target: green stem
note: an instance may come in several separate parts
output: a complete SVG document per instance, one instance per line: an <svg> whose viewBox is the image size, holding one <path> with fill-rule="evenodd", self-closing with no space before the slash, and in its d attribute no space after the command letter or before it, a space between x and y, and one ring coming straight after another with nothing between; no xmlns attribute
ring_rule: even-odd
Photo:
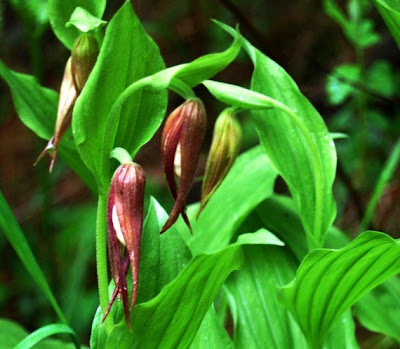
<svg viewBox="0 0 400 349"><path fill-rule="evenodd" d="M110 154L110 157L115 159L119 161L120 163L121 164L132 163L132 158L128 151L123 148L119 147L117 147L113 149Z"/></svg>
<svg viewBox="0 0 400 349"><path fill-rule="evenodd" d="M187 100L195 97L195 95L192 89L185 83L179 79L175 78L173 78L170 83L169 88Z"/></svg>
<svg viewBox="0 0 400 349"><path fill-rule="evenodd" d="M100 306L103 314L104 314L109 302L109 298L108 287L109 283L108 279L107 258L107 217L106 213L107 201L107 196L100 194L99 196L97 213L96 234L96 261L98 282L98 286ZM109 315L105 320L105 329L107 334L110 334L112 329L112 321Z"/></svg>

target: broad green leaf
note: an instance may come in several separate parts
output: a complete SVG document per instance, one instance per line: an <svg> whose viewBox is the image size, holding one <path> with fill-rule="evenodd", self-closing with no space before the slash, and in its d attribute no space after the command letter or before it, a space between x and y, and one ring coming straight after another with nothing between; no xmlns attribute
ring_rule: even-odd
<svg viewBox="0 0 400 349"><path fill-rule="evenodd" d="M400 313L400 281L397 276L390 279L363 297L356 303L354 308L355 314L362 325L369 330L375 332L382 333L396 340L400 345L400 325L399 321Z"/></svg>
<svg viewBox="0 0 400 349"><path fill-rule="evenodd" d="M211 306L209 310L206 314L204 318L194 340L190 346L190 349L233 349L233 344L228 334L220 322L216 314L213 306Z"/></svg>
<svg viewBox="0 0 400 349"><path fill-rule="evenodd" d="M107 341L107 348L187 348L192 342L206 314L224 281L231 272L238 269L242 264L242 253L240 245L233 245L212 254L204 254L197 256L187 264L178 277L166 286L162 290L157 296L148 302L140 304L135 307L131 321L133 325L133 333L130 333L123 321L115 327Z"/></svg>
<svg viewBox="0 0 400 349"><path fill-rule="evenodd" d="M11 349L15 347L20 341L28 335L27 331L21 326L15 322L7 319L0 318L0 349Z"/></svg>
<svg viewBox="0 0 400 349"><path fill-rule="evenodd" d="M234 342L236 348L266 348L277 349L286 348L301 349L306 348L306 341L300 329L288 311L278 302L278 286L282 286L294 277L297 266L297 262L292 253L285 248L269 246L245 246L244 251L245 260L244 267L239 271L234 273L230 276L226 285L228 292L231 309L236 309L233 313L234 319Z"/></svg>
<svg viewBox="0 0 400 349"><path fill-rule="evenodd" d="M25 268L51 304L59 319L64 323L66 323L66 319L55 298L38 263L28 244L28 243L15 217L7 203L2 193L0 191L0 227L23 264Z"/></svg>
<svg viewBox="0 0 400 349"><path fill-rule="evenodd" d="M326 343L323 348L326 349L360 349L355 336L355 324L350 310L348 310L339 318L333 326L331 331L329 333Z"/></svg>
<svg viewBox="0 0 400 349"><path fill-rule="evenodd" d="M102 324L103 314L103 313L100 306L99 306L96 311L93 321L91 330L90 341L90 348L95 349L104 349L106 346L107 339L107 335L104 324Z"/></svg>
<svg viewBox="0 0 400 349"><path fill-rule="evenodd" d="M138 303L146 302L153 298L160 292L162 288L173 280L181 271L191 258L191 253L177 231L173 227L165 233L160 235L162 227L168 217L167 213L154 198L151 198L148 213L145 220L143 229L140 272L140 281L138 293Z"/></svg>
<svg viewBox="0 0 400 349"><path fill-rule="evenodd" d="M238 237L237 243L239 244L246 245L273 245L284 246L284 243L280 240L273 234L266 229L265 228L261 228L255 232L242 234Z"/></svg>
<svg viewBox="0 0 400 349"><path fill-rule="evenodd" d="M41 328L30 334L16 345L13 349L29 349L33 347L43 340L53 335L58 334L69 334L75 338L75 346L77 349L81 348L76 338L73 330L68 326L64 324L50 324L52 325L47 325Z"/></svg>
<svg viewBox="0 0 400 349"><path fill-rule="evenodd" d="M260 147L256 147L239 156L227 176L211 198L209 202L200 215L197 221L192 221L192 225L194 236L189 245L194 255L201 253L214 251L228 245L240 224L259 203L272 194L274 184L276 177L276 172L272 167L268 159L262 151Z"/></svg>
<svg viewBox="0 0 400 349"><path fill-rule="evenodd" d="M66 23L66 27L74 26L82 32L88 32L104 26L107 22L96 17L82 7L77 7L72 14L70 20Z"/></svg>
<svg viewBox="0 0 400 349"><path fill-rule="evenodd" d="M307 234L309 248L321 247L328 229L331 225L336 214L336 207L332 192L332 188L336 167L336 155L335 146L323 120L317 111L300 91L297 85L284 69L242 38L242 42L254 65L251 88L256 91L277 101L286 108L274 108L267 110L261 110L252 112L261 143L270 160L274 167L286 182L293 197L298 205L301 219ZM220 25L233 35L233 29L221 24Z"/></svg>
<svg viewBox="0 0 400 349"><path fill-rule="evenodd" d="M53 134L56 120L58 98L57 93L52 90L40 86L36 79L31 76L14 72L6 67L2 61L0 61L0 75L8 85L11 91L13 102L19 117L24 124L41 138L49 140ZM79 157L72 139L70 130L64 136L59 147L59 152L61 156L66 162L81 178L93 192L96 192L95 183L93 177L87 168L82 162Z"/></svg>
<svg viewBox="0 0 400 349"><path fill-rule="evenodd" d="M69 1L61 0L48 0L48 14L51 25L55 34L62 43L69 49L71 49L74 41L80 35L80 31L74 26L67 27L66 23L70 20L71 16L77 7L82 7L94 17L101 18L104 12L106 4L106 0L67 0Z"/></svg>
<svg viewBox="0 0 400 349"><path fill-rule="evenodd" d="M113 148L120 146L132 153L136 153L139 148L151 138L161 123L164 116L167 100L167 95L166 91L155 93L151 91L137 90L122 107L109 119L109 112L115 100L127 86L140 79L165 68L157 46L151 38L147 35L133 11L130 3L126 2L115 15L108 25L103 43L95 66L74 108L72 124L75 143L83 160L99 182L102 192L107 189L111 174L109 154Z"/></svg>
<svg viewBox="0 0 400 349"><path fill-rule="evenodd" d="M348 245L340 250L318 249L308 254L298 269L296 277L289 285L282 289L284 303L292 313L301 327L312 348L320 348L324 342L331 326L341 315L361 297L390 277L400 272L400 247L398 243L386 234L368 231L362 234Z"/></svg>
<svg viewBox="0 0 400 349"><path fill-rule="evenodd" d="M398 46L400 46L400 5L398 1L394 0L374 0L374 3L392 34Z"/></svg>
<svg viewBox="0 0 400 349"><path fill-rule="evenodd" d="M295 203L291 198L284 196L276 195L272 195L255 208L251 216L249 216L249 220L258 220L262 226L268 229L279 236L295 255L300 262L307 253L307 243L303 227L302 226ZM246 220L244 225L248 224Z"/></svg>

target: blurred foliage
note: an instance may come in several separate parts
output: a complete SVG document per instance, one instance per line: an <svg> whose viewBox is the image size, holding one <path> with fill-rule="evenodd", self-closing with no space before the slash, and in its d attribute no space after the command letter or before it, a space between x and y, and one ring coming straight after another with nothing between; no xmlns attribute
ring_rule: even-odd
<svg viewBox="0 0 400 349"><path fill-rule="evenodd" d="M167 66L189 61L200 55L225 48L228 44L227 36L209 21L214 18L233 26L238 23L243 34L286 69L325 119L331 132L345 132L350 138L336 140L339 160L335 190L340 221L336 222L343 230L356 235L369 199L384 165L400 133L399 103L400 67L398 49L376 10L367 0L288 1L190 0L132 0L133 4L146 29L159 45ZM44 160L36 169L30 166L44 145L17 120L8 89L2 82L0 88L0 135L2 142L0 153L0 186L11 205L63 309L84 343L88 344L91 321L97 306L96 276L94 254L95 199L75 175L60 161L50 177ZM46 86L58 90L68 52L50 30L46 10L46 0L34 0L41 6L30 6L33 2L18 0L0 1L0 58L14 70L32 74ZM30 279L0 231L0 253L8 268L0 269L0 308L2 317L18 320L29 332L55 319L50 307ZM399 236L400 183L397 169L382 196L370 227ZM138 156L149 176L147 189L167 210L173 205L163 178L159 152L160 134L141 150ZM245 56L241 55L228 69L219 75L216 79L248 87L252 68ZM205 88L198 87L195 92L205 100L209 118L207 138L198 172L201 177L205 164L205 154L211 142L212 126L223 105L209 99ZM248 114L244 113L239 117L243 128L243 151L258 143L254 126ZM104 18L108 21L124 1L108 1ZM199 185L195 184L188 201L199 200ZM179 98L171 94L169 104L170 111L180 103ZM277 192L286 192L287 188L278 181ZM78 312L79 309L92 309L86 313Z"/></svg>

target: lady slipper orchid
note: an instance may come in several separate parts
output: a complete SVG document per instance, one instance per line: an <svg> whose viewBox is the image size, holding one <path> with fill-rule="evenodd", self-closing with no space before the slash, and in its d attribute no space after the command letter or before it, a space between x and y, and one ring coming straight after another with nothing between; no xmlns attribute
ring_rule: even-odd
<svg viewBox="0 0 400 349"><path fill-rule="evenodd" d="M108 196L107 211L108 241L108 249L112 276L115 283L115 289L103 319L104 320L108 314L117 296L120 295L122 299L127 324L129 325L129 309L133 308L136 300L138 291L140 250L143 221L143 212L145 181L145 175L143 170L140 165L131 162L122 164L117 168L112 179ZM128 307L128 290L126 276L129 264L131 268L132 286L132 291L130 303L130 307Z"/></svg>
<svg viewBox="0 0 400 349"><path fill-rule="evenodd" d="M240 150L242 134L241 128L239 123L232 108L228 108L221 113L217 119L215 124L213 138L210 150L208 156L205 174L202 187L201 204L197 216L198 216L207 203L210 198L226 176L233 164Z"/></svg>
<svg viewBox="0 0 400 349"><path fill-rule="evenodd" d="M194 178L206 129L206 114L203 103L198 98L193 98L188 100L172 112L165 124L162 136L161 154L164 166L164 171L169 187L171 193L175 201L173 208L167 221L162 229L161 234L172 226L181 214L189 229L191 229L190 224L185 212L185 201ZM179 182L177 185L175 174L180 175Z"/></svg>

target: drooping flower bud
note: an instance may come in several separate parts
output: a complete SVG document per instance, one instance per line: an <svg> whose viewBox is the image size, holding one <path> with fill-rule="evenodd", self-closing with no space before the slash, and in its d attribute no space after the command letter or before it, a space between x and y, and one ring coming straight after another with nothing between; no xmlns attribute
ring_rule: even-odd
<svg viewBox="0 0 400 349"><path fill-rule="evenodd" d="M64 73L63 79L61 84L55 129L54 134L51 138L42 152L34 163L35 166L41 158L52 150L51 155L51 161L49 171L52 172L57 155L58 146L64 134L67 130L71 123L72 113L76 100L83 88L94 65L99 51L97 42L93 36L88 34L83 34L76 39L74 43L71 55L67 62Z"/></svg>
<svg viewBox="0 0 400 349"><path fill-rule="evenodd" d="M60 90L60 94L57 113L57 116L54 134L51 138L46 146L33 165L36 165L41 158L52 149L50 166L49 171L52 171L57 154L58 145L62 138L62 137L67 130L71 122L72 113L75 102L78 96L78 94L73 81L71 65L71 58L69 58L66 65Z"/></svg>
<svg viewBox="0 0 400 349"><path fill-rule="evenodd" d="M138 291L140 251L143 220L144 191L145 187L145 175L143 170L140 165L131 162L122 164L117 168L112 179L108 196L107 211L108 241L108 247L112 276L116 286L109 305L104 315L103 321L108 314L111 307L117 295L122 297L126 320L129 327L129 318L128 295L126 275L129 264L131 268L132 290L130 309L132 309L136 300ZM121 258L125 249L125 259Z"/></svg>
<svg viewBox="0 0 400 349"><path fill-rule="evenodd" d="M197 216L198 216L207 203L211 196L222 182L232 166L240 150L242 134L241 128L239 123L232 108L228 108L221 113L217 119L215 124L213 138L210 150L208 156L205 174L202 187L201 204Z"/></svg>
<svg viewBox="0 0 400 349"><path fill-rule="evenodd" d="M92 70L99 52L99 48L96 40L94 36L90 34L82 34L74 42L71 54L72 62L72 73L74 81L75 86L79 94L81 92Z"/></svg>
<svg viewBox="0 0 400 349"><path fill-rule="evenodd" d="M161 152L164 166L164 171L169 187L171 193L175 201L173 208L167 221L162 229L161 234L170 228L181 214L190 229L190 224L185 212L185 201L195 175L202 144L204 139L206 128L206 114L203 103L199 99L194 98L188 100L172 112L165 124L162 136ZM175 173L179 168L180 176L179 184L177 184L175 177Z"/></svg>

